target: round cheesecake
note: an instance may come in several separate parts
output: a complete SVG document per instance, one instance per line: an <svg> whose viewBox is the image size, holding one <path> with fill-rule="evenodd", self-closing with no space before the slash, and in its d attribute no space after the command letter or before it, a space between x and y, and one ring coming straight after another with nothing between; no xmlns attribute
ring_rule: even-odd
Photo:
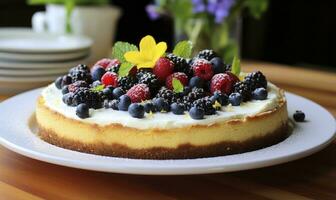
<svg viewBox="0 0 336 200"><path fill-rule="evenodd" d="M170 112L146 113L144 118L139 119L131 117L127 112L103 108L99 109L90 109L90 118L81 119L76 114L76 107L67 106L62 100L62 92L52 84L45 88L38 100L36 110L36 117L39 130L39 135L43 140L60 147L95 154L120 157L147 159L182 159L219 156L250 151L275 144L285 139L288 135L288 117L285 97L283 91L269 82L267 88L268 94L267 99L244 102L239 106L225 105L213 115L207 115L201 120L192 119L187 112L183 115L175 115Z"/></svg>

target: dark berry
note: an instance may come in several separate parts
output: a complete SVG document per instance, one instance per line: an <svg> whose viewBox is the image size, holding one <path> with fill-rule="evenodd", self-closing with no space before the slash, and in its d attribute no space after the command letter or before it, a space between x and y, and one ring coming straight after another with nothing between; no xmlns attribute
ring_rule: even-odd
<svg viewBox="0 0 336 200"><path fill-rule="evenodd" d="M105 99L103 102L103 108L107 108L106 109L110 108L109 105L109 100Z"/></svg>
<svg viewBox="0 0 336 200"><path fill-rule="evenodd" d="M107 87L103 89L102 92L105 98L106 97L107 99L111 99L109 100L113 99L113 88L111 87Z"/></svg>
<svg viewBox="0 0 336 200"><path fill-rule="evenodd" d="M229 102L230 102L232 106L238 106L240 105L242 101L242 97L241 94L237 93L234 93L230 94L229 98Z"/></svg>
<svg viewBox="0 0 336 200"><path fill-rule="evenodd" d="M183 105L179 103L172 103L170 106L171 111L175 114L177 115L181 115L184 114L184 105Z"/></svg>
<svg viewBox="0 0 336 200"><path fill-rule="evenodd" d="M233 88L233 92L235 92L240 93L242 97L244 102L245 102L251 99L251 95L252 93L251 88L247 83L243 81L244 82L238 82L234 84Z"/></svg>
<svg viewBox="0 0 336 200"><path fill-rule="evenodd" d="M62 81L63 77L59 77L55 80L55 84L56 88L61 89L62 89Z"/></svg>
<svg viewBox="0 0 336 200"><path fill-rule="evenodd" d="M98 81L94 81L91 85L92 88L94 88L100 85L102 85L101 81L97 80Z"/></svg>
<svg viewBox="0 0 336 200"><path fill-rule="evenodd" d="M109 102L109 107L113 109L114 110L118 110L118 108L119 100L115 99L114 99L110 101Z"/></svg>
<svg viewBox="0 0 336 200"><path fill-rule="evenodd" d="M194 106L189 110L189 114L192 119L199 120L204 118L204 115L205 113L203 109L199 107Z"/></svg>
<svg viewBox="0 0 336 200"><path fill-rule="evenodd" d="M267 99L268 92L267 91L265 88L259 88L255 89L252 93L252 98L256 100L263 100Z"/></svg>
<svg viewBox="0 0 336 200"><path fill-rule="evenodd" d="M253 92L254 89L262 87L266 89L267 87L267 81L265 76L259 71L255 72L253 72L248 74L244 79L244 82L250 86Z"/></svg>
<svg viewBox="0 0 336 200"><path fill-rule="evenodd" d="M192 89L190 88L192 87L186 86L185 86L182 93L180 94L183 96L189 95L187 94L190 93Z"/></svg>
<svg viewBox="0 0 336 200"><path fill-rule="evenodd" d="M118 80L118 86L122 88L125 91L129 90L132 87L136 84L136 81L134 77L129 76L125 76L123 77L119 77Z"/></svg>
<svg viewBox="0 0 336 200"><path fill-rule="evenodd" d="M215 92L212 97L210 97L211 100L214 104L217 101L219 103L223 106L227 105L228 103L228 96L225 94L219 92Z"/></svg>
<svg viewBox="0 0 336 200"><path fill-rule="evenodd" d="M166 101L162 98L155 98L153 103L154 103L155 106L157 111L160 112L164 112L162 111L169 112L170 108L170 106L167 101Z"/></svg>
<svg viewBox="0 0 336 200"><path fill-rule="evenodd" d="M167 87L162 87L158 92L156 96L158 98L162 97L160 98L162 98L169 103L171 103L176 100L176 96L172 90L165 88Z"/></svg>
<svg viewBox="0 0 336 200"><path fill-rule="evenodd" d="M89 87L89 85L84 81L77 81L67 86L68 87L68 91L71 92L75 92L78 88L83 87Z"/></svg>
<svg viewBox="0 0 336 200"><path fill-rule="evenodd" d="M203 80L199 77L195 76L191 78L189 82L190 89L191 88L197 87L198 88L202 88L204 83Z"/></svg>
<svg viewBox="0 0 336 200"><path fill-rule="evenodd" d="M210 62L212 65L213 70L214 74L223 73L224 73L226 69L225 70L225 65L223 61L220 57L215 57L211 59Z"/></svg>
<svg viewBox="0 0 336 200"><path fill-rule="evenodd" d="M151 102L146 102L144 105L144 109L146 113L148 113L152 112L152 113L156 112L156 110L154 104Z"/></svg>
<svg viewBox="0 0 336 200"><path fill-rule="evenodd" d="M115 73L111 72L107 72L102 76L101 80L102 84L106 85L104 86L108 86L117 87L118 85L118 75Z"/></svg>
<svg viewBox="0 0 336 200"><path fill-rule="evenodd" d="M109 72L113 72L118 74L120 68L120 64L116 64L111 66L110 66L106 68L106 71Z"/></svg>
<svg viewBox="0 0 336 200"><path fill-rule="evenodd" d="M79 104L76 108L76 115L80 118L85 119L83 118L88 118L89 116L89 106L84 103Z"/></svg>
<svg viewBox="0 0 336 200"><path fill-rule="evenodd" d="M187 60L181 57L175 55L171 53L166 56L166 57L174 63L174 72L182 72L186 74L188 76L192 76L192 69L188 63Z"/></svg>
<svg viewBox="0 0 336 200"><path fill-rule="evenodd" d="M86 73L90 73L90 70L88 66L83 64L80 64L74 67L69 70L69 75L71 76L75 74L79 71L82 71Z"/></svg>
<svg viewBox="0 0 336 200"><path fill-rule="evenodd" d="M68 85L72 83L72 77L68 75L66 75L62 77L61 89L62 88L64 87L62 86Z"/></svg>
<svg viewBox="0 0 336 200"><path fill-rule="evenodd" d="M68 93L64 95L63 94L62 100L66 105L71 106L72 106L73 102L72 104L73 98L73 97L72 93Z"/></svg>
<svg viewBox="0 0 336 200"><path fill-rule="evenodd" d="M96 65L92 68L91 73L93 82L94 81L101 80L102 77L105 73L106 72L104 68L98 65Z"/></svg>
<svg viewBox="0 0 336 200"><path fill-rule="evenodd" d="M294 120L297 122L303 122L305 119L305 114L301 111L296 111L293 115Z"/></svg>
<svg viewBox="0 0 336 200"><path fill-rule="evenodd" d="M68 86L63 86L62 91L62 93L63 95L69 93L69 91Z"/></svg>
<svg viewBox="0 0 336 200"><path fill-rule="evenodd" d="M199 108L202 108L204 111L206 115L212 115L216 113L216 109L213 107L214 103L213 102L210 98L206 97L199 99L193 102L193 105Z"/></svg>
<svg viewBox="0 0 336 200"><path fill-rule="evenodd" d="M125 94L124 90L119 87L118 87L114 89L113 90L113 98L115 99L119 99L119 97L123 95L124 94Z"/></svg>
<svg viewBox="0 0 336 200"><path fill-rule="evenodd" d="M123 96L120 96L119 100L118 109L123 111L127 111L130 104L131 104L131 100L129 96L125 95L121 95Z"/></svg>
<svg viewBox="0 0 336 200"><path fill-rule="evenodd" d="M73 94L73 105L76 106L82 103L85 103L89 108L93 108L96 109L101 108L102 104L102 99L99 93L91 90L89 88L85 88L81 87L82 88L78 88Z"/></svg>
<svg viewBox="0 0 336 200"><path fill-rule="evenodd" d="M144 106L138 103L133 103L129 106L128 110L129 114L133 117L136 118L142 118L144 117L145 109L144 111Z"/></svg>
<svg viewBox="0 0 336 200"><path fill-rule="evenodd" d="M213 50L205 49L201 51L197 54L197 56L196 57L204 59L209 61L213 58L217 56L217 55Z"/></svg>
<svg viewBox="0 0 336 200"><path fill-rule="evenodd" d="M160 85L159 82L159 80L156 75L151 72L142 72L137 74L138 82L140 84L146 84L149 88L151 93L154 94L156 93Z"/></svg>
<svg viewBox="0 0 336 200"><path fill-rule="evenodd" d="M211 79L212 78L214 73L213 70L212 66L210 62L204 59L198 59L193 63L192 67L194 75L197 76L206 81Z"/></svg>

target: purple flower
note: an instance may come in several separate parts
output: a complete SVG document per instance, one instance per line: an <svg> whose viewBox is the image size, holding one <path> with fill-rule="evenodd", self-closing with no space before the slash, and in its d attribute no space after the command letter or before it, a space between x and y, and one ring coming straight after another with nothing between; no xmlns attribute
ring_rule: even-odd
<svg viewBox="0 0 336 200"><path fill-rule="evenodd" d="M160 14L157 10L157 6L153 4L150 4L146 6L146 11L148 15L148 16L151 20L155 20L159 18L160 18Z"/></svg>
<svg viewBox="0 0 336 200"><path fill-rule="evenodd" d="M203 0L192 0L193 12L194 13L200 13L205 11L206 9L206 8L205 4Z"/></svg>
<svg viewBox="0 0 336 200"><path fill-rule="evenodd" d="M214 15L216 24L217 23L222 23L227 16L229 15L231 7L235 2L235 0L208 0L207 9L208 12Z"/></svg>

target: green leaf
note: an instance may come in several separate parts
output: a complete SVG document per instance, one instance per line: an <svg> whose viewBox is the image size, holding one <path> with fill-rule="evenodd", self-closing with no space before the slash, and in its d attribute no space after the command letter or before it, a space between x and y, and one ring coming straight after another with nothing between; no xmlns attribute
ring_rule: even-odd
<svg viewBox="0 0 336 200"><path fill-rule="evenodd" d="M99 92L103 90L104 89L104 85L98 85L90 90L93 90L91 91Z"/></svg>
<svg viewBox="0 0 336 200"><path fill-rule="evenodd" d="M190 41L179 41L181 42L177 43L173 51L174 54L181 57L185 58L189 58L192 52L192 42Z"/></svg>
<svg viewBox="0 0 336 200"><path fill-rule="evenodd" d="M118 74L121 78L122 77L127 76L129 72L134 66L133 64L128 62L123 62L125 63L122 63L119 69Z"/></svg>
<svg viewBox="0 0 336 200"><path fill-rule="evenodd" d="M237 76L239 76L241 69L240 64L240 60L236 57L238 56L234 56L232 64L232 67L231 72Z"/></svg>
<svg viewBox="0 0 336 200"><path fill-rule="evenodd" d="M245 1L245 6L248 8L251 15L256 18L260 18L261 14L267 10L268 6L268 0L247 0L249 1Z"/></svg>
<svg viewBox="0 0 336 200"><path fill-rule="evenodd" d="M178 80L179 79L174 78L172 80L173 91L176 93L179 93L183 92L184 88L183 84Z"/></svg>
<svg viewBox="0 0 336 200"><path fill-rule="evenodd" d="M124 59L124 54L129 51L136 51L139 49L134 45L126 42L122 42L120 41L115 43L112 49L112 57L116 58L117 59L122 63L127 62L125 58Z"/></svg>

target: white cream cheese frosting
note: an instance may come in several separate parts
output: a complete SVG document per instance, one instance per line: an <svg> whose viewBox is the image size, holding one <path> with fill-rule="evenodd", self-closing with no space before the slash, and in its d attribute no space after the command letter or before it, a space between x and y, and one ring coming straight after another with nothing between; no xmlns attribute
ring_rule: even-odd
<svg viewBox="0 0 336 200"><path fill-rule="evenodd" d="M240 119L248 116L252 116L262 112L272 110L278 106L280 94L280 89L271 83L268 83L268 96L266 100L254 100L242 103L240 106L223 106L221 110L214 115L206 115L204 120L195 120L190 117L187 112L183 115L176 115L170 112L168 113L163 113L145 114L145 117L141 119L131 117L129 113L124 111L118 111L104 108L95 110L90 108L90 117L85 119L79 118L76 114L76 107L72 107L68 106L62 102L62 95L61 90L57 89L53 82L43 90L42 94L46 107L63 115L69 118L87 123L96 124L100 126L104 126L112 124L117 124L138 129L167 129L198 125L210 125L232 119Z"/></svg>

